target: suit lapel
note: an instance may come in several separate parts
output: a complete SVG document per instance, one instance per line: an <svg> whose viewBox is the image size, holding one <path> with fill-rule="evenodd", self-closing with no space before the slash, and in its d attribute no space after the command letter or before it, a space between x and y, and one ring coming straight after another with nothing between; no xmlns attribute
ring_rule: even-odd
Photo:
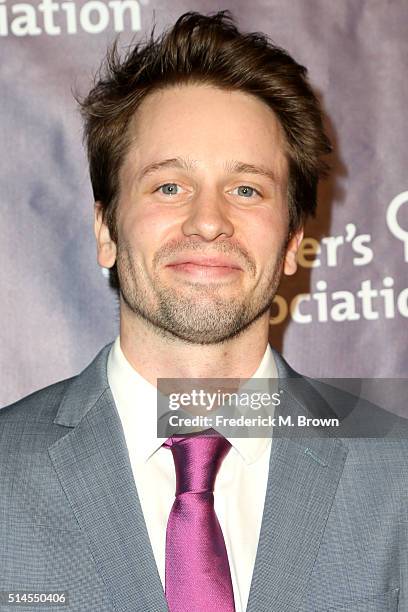
<svg viewBox="0 0 408 612"><path fill-rule="evenodd" d="M307 438L307 430L304 434L294 433L287 429L284 437L280 435L273 438L264 511L256 559L247 608L247 612L294 612L300 608L317 554L347 455L347 447L338 439L329 437L324 430ZM291 396L289 384L280 413L291 414L295 420L299 414L311 414L299 398ZM280 380L296 375L278 354L274 352Z"/></svg>
<svg viewBox="0 0 408 612"><path fill-rule="evenodd" d="M60 482L88 544L98 571L109 592L115 612L145 612L149 610L167 612L167 606L136 489L121 423L108 384L106 373L108 345L82 374L73 380L61 405L55 422L72 428L68 434L61 438L49 448L49 454Z"/></svg>

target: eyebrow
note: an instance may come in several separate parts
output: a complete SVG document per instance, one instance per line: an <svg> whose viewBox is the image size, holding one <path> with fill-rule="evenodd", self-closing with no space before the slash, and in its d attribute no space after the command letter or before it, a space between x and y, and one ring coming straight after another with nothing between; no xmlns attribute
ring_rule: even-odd
<svg viewBox="0 0 408 612"><path fill-rule="evenodd" d="M242 161L233 160L225 165L226 170L231 173L241 174L244 173L253 174L265 177L274 183L276 180L276 174L271 169L266 167L262 165L257 165L241 162Z"/></svg>
<svg viewBox="0 0 408 612"><path fill-rule="evenodd" d="M138 180L141 180L147 176L163 168L175 168L190 171L194 170L197 162L178 157L155 162L153 162L143 167L138 176ZM236 160L230 160L224 166L226 171L232 174L242 174L244 173L262 176L273 182L276 182L276 175L271 169L261 165L256 165Z"/></svg>
<svg viewBox="0 0 408 612"><path fill-rule="evenodd" d="M195 164L191 161L178 157L155 162L151 163L143 167L137 177L139 181L140 180L153 173L163 168L169 168L167 167L182 169L188 171L193 170Z"/></svg>

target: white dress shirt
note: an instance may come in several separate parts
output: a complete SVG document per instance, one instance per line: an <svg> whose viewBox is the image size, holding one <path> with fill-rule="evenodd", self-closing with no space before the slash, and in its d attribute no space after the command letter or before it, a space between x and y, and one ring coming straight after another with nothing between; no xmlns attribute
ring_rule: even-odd
<svg viewBox="0 0 408 612"><path fill-rule="evenodd" d="M114 343L109 355L107 369L109 383L123 428L134 478L158 570L164 589L165 585L165 545L167 521L174 501L176 481L172 453L162 445L166 438L157 438L157 389L137 372L128 362L121 349L119 336ZM216 478L214 493L214 506L224 536L231 572L236 612L245 612L247 605L261 526L269 467L271 438L229 438L232 447L223 462ZM260 364L252 378L277 378L276 368L272 350L268 345Z"/></svg>

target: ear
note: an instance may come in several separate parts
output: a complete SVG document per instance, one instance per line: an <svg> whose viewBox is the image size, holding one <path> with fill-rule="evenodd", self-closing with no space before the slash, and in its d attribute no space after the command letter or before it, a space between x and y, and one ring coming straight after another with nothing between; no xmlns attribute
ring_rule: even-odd
<svg viewBox="0 0 408 612"><path fill-rule="evenodd" d="M303 228L299 228L290 238L286 250L283 270L285 275L292 275L296 272L297 268L297 263L296 256L304 234Z"/></svg>
<svg viewBox="0 0 408 612"><path fill-rule="evenodd" d="M114 264L116 260L116 244L111 238L109 230L103 218L103 209L100 202L95 202L94 211L94 230L97 247L97 260L100 266L106 268L111 268Z"/></svg>

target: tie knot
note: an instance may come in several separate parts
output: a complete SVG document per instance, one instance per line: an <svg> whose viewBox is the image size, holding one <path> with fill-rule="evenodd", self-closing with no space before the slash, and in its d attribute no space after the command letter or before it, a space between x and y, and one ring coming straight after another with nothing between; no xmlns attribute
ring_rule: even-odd
<svg viewBox="0 0 408 612"><path fill-rule="evenodd" d="M213 430L209 429L205 433L201 432L183 437L173 436L166 441L163 446L171 449L175 466L176 476L176 496L182 493L191 492L210 492L214 490L215 479L222 462L232 445L222 436Z"/></svg>

